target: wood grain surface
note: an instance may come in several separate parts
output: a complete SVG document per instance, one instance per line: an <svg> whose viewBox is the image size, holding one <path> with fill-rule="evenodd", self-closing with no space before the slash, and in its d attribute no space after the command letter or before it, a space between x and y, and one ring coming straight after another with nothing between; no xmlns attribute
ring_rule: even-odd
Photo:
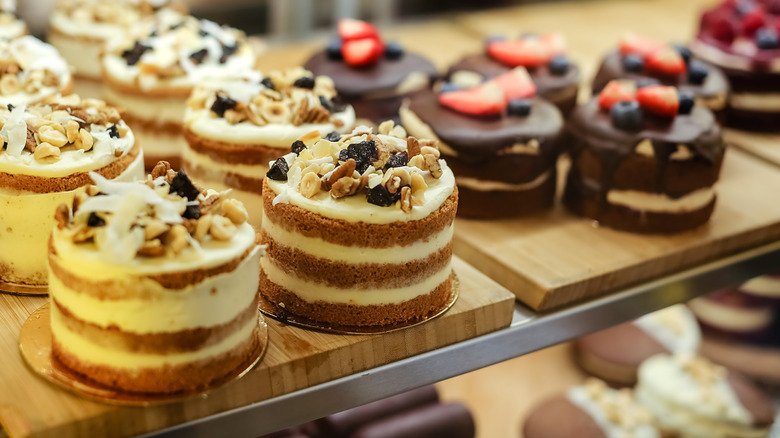
<svg viewBox="0 0 780 438"><path fill-rule="evenodd" d="M724 130L724 137L729 144L742 149L756 156L780 166L780 134L754 133L731 129Z"/></svg>

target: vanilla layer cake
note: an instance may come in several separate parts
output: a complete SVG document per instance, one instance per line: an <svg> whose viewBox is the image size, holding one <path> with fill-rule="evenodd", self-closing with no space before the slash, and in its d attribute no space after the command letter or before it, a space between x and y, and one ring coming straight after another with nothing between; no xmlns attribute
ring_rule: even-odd
<svg viewBox="0 0 780 438"><path fill-rule="evenodd" d="M182 165L195 182L209 187L232 188L231 195L246 204L252 225L259 226L262 212L262 179L269 169L268 163L292 151L290 145L297 139L311 132L323 137L338 138L340 133L352 131L355 119L353 107L339 103L331 78L323 76L315 77L300 67L281 71L272 71L265 78L260 72L252 70L244 73L243 77L197 87L189 99L184 125L184 135L188 143L182 154Z"/></svg>
<svg viewBox="0 0 780 438"><path fill-rule="evenodd" d="M69 369L95 382L119 390L142 393L169 393L198 390L246 365L259 345L257 300L259 261L262 252L253 227L246 222L247 214L241 203L213 190L199 191L184 174L173 172L168 163L160 163L145 182L115 183L91 173L96 185L89 188L73 209L62 207L57 212L58 226L53 232L49 250L50 270L51 324L54 357Z"/></svg>
<svg viewBox="0 0 780 438"><path fill-rule="evenodd" d="M261 261L261 294L281 311L328 324L352 326L374 326L417 321L440 311L450 303L454 279L451 266L453 222L456 214L458 197L453 174L439 154L434 142L421 142L385 121L374 135L369 128L361 127L333 142L312 134L301 139L304 147L275 161L268 172L263 192L262 240L267 246L266 256Z"/></svg>
<svg viewBox="0 0 780 438"><path fill-rule="evenodd" d="M17 4L16 0L2 0L0 3L0 39L5 40L11 40L19 37L28 34L28 29L25 22L19 19L16 14L17 10Z"/></svg>
<svg viewBox="0 0 780 438"><path fill-rule="evenodd" d="M44 103L27 107L19 106L10 111L5 107L0 107L0 135L5 140L0 155L0 231L0 280L9 283L33 285L45 285L47 281L47 242L54 223L54 211L59 204L71 205L76 194L91 182L88 173L94 171L106 178L127 181L143 178L143 155L132 133L121 119L117 110L97 100L81 100L74 95L64 98L54 98Z"/></svg>
<svg viewBox="0 0 780 438"><path fill-rule="evenodd" d="M0 70L0 106L17 106L39 102L57 94L68 94L72 92L73 82L68 65L53 46L45 43L32 36L24 36L11 40L0 40L0 62L4 66Z"/></svg>
<svg viewBox="0 0 780 438"><path fill-rule="evenodd" d="M119 103L126 109L126 118L138 135L145 152L148 168L160 160L167 160L177 169L180 165L180 156L186 142L181 134L187 99L197 84L233 77L254 67L256 63L256 55L242 32L231 28L220 26L213 22L179 14L169 9L160 11L150 20L137 27L119 40L115 40L108 45L106 55L102 58L103 96L107 101Z"/></svg>

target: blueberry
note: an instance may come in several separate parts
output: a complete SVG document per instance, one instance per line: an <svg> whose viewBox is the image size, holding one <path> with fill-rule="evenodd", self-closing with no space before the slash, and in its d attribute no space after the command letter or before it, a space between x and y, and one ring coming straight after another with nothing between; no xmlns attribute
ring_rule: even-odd
<svg viewBox="0 0 780 438"><path fill-rule="evenodd" d="M197 64L201 64L207 55L208 54L208 50L204 48L198 51L191 53L189 57L193 62Z"/></svg>
<svg viewBox="0 0 780 438"><path fill-rule="evenodd" d="M703 84L709 73L707 65L701 62L693 60L688 67L688 81L693 84L699 85Z"/></svg>
<svg viewBox="0 0 780 438"><path fill-rule="evenodd" d="M685 114L689 114L693 108L694 104L694 99L692 95L688 93L679 93L679 103L678 114L684 115Z"/></svg>
<svg viewBox="0 0 780 438"><path fill-rule="evenodd" d="M332 131L326 135L325 140L327 140L333 142L337 142L341 139L341 134L335 131Z"/></svg>
<svg viewBox="0 0 780 438"><path fill-rule="evenodd" d="M139 61L141 57L146 51L151 49L151 47L144 45L137 41L136 41L133 48L123 51L121 55L125 60L129 66L136 65Z"/></svg>
<svg viewBox="0 0 780 438"><path fill-rule="evenodd" d="M315 80L313 77L309 76L303 76L295 81L293 85L296 87L300 88L309 89L313 89L315 85Z"/></svg>
<svg viewBox="0 0 780 438"><path fill-rule="evenodd" d="M104 219L99 216L94 212L93 212L88 216L87 225L90 227L101 227L105 225L106 223Z"/></svg>
<svg viewBox="0 0 780 438"><path fill-rule="evenodd" d="M642 120L642 113L639 105L637 101L622 101L614 104L610 112L612 123L616 128L627 131L635 131L641 128Z"/></svg>
<svg viewBox="0 0 780 438"><path fill-rule="evenodd" d="M222 44L221 46L222 50L222 55L219 60L219 63L223 64L226 63L230 56L234 54L238 49L238 45L236 44L230 45L226 45Z"/></svg>
<svg viewBox="0 0 780 438"><path fill-rule="evenodd" d="M270 168L266 176L270 179L278 181L287 181L287 174L289 170L289 166L284 157L281 157L275 161Z"/></svg>
<svg viewBox="0 0 780 438"><path fill-rule="evenodd" d="M682 58L686 64L690 63L692 57L692 53L690 49L686 46L682 44L676 43L672 45L674 48Z"/></svg>
<svg viewBox="0 0 780 438"><path fill-rule="evenodd" d="M551 74L558 76L566 74L570 66L570 62L566 56L562 55L558 55L553 58L548 64L548 68Z"/></svg>
<svg viewBox="0 0 780 438"><path fill-rule="evenodd" d="M216 93L216 98L210 109L219 117L224 117L225 111L235 108L237 102L229 97L225 94L221 92Z"/></svg>
<svg viewBox="0 0 780 438"><path fill-rule="evenodd" d="M409 157L407 153L403 152L390 156L385 166L385 169L397 167L402 167L407 165Z"/></svg>
<svg viewBox="0 0 780 438"><path fill-rule="evenodd" d="M307 147L302 141L298 140L296 140L291 146L291 152L295 153L297 155L307 148Z"/></svg>
<svg viewBox="0 0 780 438"><path fill-rule="evenodd" d="M387 59L394 60L398 60L403 56L404 52L403 46L396 42L392 42L386 45L384 54Z"/></svg>
<svg viewBox="0 0 780 438"><path fill-rule="evenodd" d="M270 77L264 77L261 81L261 85L262 85L271 90L273 90L275 89L275 85Z"/></svg>
<svg viewBox="0 0 780 438"><path fill-rule="evenodd" d="M326 48L326 54L329 59L334 60L339 60L343 59L342 50L342 40L338 37L333 37L330 41Z"/></svg>
<svg viewBox="0 0 780 438"><path fill-rule="evenodd" d="M755 38L756 44L759 49L776 49L780 47L780 43L777 32L773 29L767 28L760 28L756 33Z"/></svg>
<svg viewBox="0 0 780 438"><path fill-rule="evenodd" d="M460 87L454 83L450 82L444 82L440 84L439 92L442 93L446 93L460 90Z"/></svg>
<svg viewBox="0 0 780 438"><path fill-rule="evenodd" d="M525 117L529 115L531 111L531 101L527 99L514 99L509 101L507 108L507 113L512 116Z"/></svg>
<svg viewBox="0 0 780 438"><path fill-rule="evenodd" d="M182 168L171 181L169 189L169 193L174 193L181 197L185 197L190 201L194 201L200 193L200 191L191 181L184 170Z"/></svg>
<svg viewBox="0 0 780 438"><path fill-rule="evenodd" d="M107 132L108 132L110 137L115 139L120 137L118 130L118 128L116 124L113 124L112 126L108 128Z"/></svg>
<svg viewBox="0 0 780 438"><path fill-rule="evenodd" d="M643 88L649 86L655 85L659 85L660 83L661 82L657 79L653 78L638 78L636 81L636 85L637 89Z"/></svg>
<svg viewBox="0 0 780 438"><path fill-rule="evenodd" d="M640 55L633 54L629 54L624 56L622 60L623 69L627 72L633 73L637 73L641 72L644 68L644 64L643 60Z"/></svg>
<svg viewBox="0 0 780 438"><path fill-rule="evenodd" d="M367 197L367 201L372 204L384 207L393 205L396 202L401 198L401 190L398 190L395 194L391 194L384 185L380 184L369 190Z"/></svg>

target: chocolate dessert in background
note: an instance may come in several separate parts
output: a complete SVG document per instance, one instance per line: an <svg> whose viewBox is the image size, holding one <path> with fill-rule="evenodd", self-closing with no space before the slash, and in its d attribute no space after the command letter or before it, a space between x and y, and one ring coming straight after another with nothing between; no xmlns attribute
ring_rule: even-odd
<svg viewBox="0 0 780 438"><path fill-rule="evenodd" d="M669 86L651 85L639 88L635 82L628 80L614 80L605 87L601 94L575 110L566 125L571 149L572 164L563 201L572 212L598 221L603 225L622 230L643 233L675 233L695 228L707 222L714 208L716 196L713 186L718 179L725 149L720 129L712 112L694 103L693 97Z"/></svg>
<svg viewBox="0 0 780 438"><path fill-rule="evenodd" d="M401 109L401 120L410 135L437 139L443 156L455 174L459 190L459 216L468 218L491 219L531 214L552 207L556 184L556 162L561 146L563 120L560 112L553 104L535 96L536 90L525 68L517 67L509 72L470 88L461 88L450 83L438 83L433 90L426 89L412 94Z"/></svg>
<svg viewBox="0 0 780 438"><path fill-rule="evenodd" d="M547 34L523 33L518 39L508 40L499 36L492 36L486 40L484 53L468 55L451 66L446 75L448 81L463 86L471 85L500 76L519 66L525 67L528 71L539 96L549 101L559 108L564 115L568 115L576 105L580 76L579 68L566 55L566 42L561 34Z"/></svg>
<svg viewBox="0 0 780 438"><path fill-rule="evenodd" d="M427 59L417 54L408 52L399 43L382 41L377 29L370 24L359 20L343 19L338 24L338 34L325 49L316 53L304 64L304 68L316 75L332 77L337 91L345 102L353 106L358 119L368 119L377 125L386 120L398 120L398 111L404 96L411 92L428 86L439 74L435 66Z"/></svg>

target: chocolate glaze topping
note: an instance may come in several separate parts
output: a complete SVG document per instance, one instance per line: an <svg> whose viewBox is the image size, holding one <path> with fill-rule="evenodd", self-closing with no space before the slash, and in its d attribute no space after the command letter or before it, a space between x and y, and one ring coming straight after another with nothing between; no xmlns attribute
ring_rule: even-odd
<svg viewBox="0 0 780 438"><path fill-rule="evenodd" d="M365 94L372 93L391 92L406 79L409 74L415 72L423 73L433 79L438 76L438 71L432 63L422 56L406 52L399 60L389 60L383 57L374 64L359 67L350 65L343 61L330 59L325 51L316 52L305 64L304 68L310 71L316 76L323 75L332 78L339 93L346 99L358 98Z"/></svg>
<svg viewBox="0 0 780 438"><path fill-rule="evenodd" d="M608 438L603 430L589 414L570 401L564 396L558 396L544 402L533 410L526 420L523 427L523 436L527 438L548 438L552 437L563 438Z"/></svg>

